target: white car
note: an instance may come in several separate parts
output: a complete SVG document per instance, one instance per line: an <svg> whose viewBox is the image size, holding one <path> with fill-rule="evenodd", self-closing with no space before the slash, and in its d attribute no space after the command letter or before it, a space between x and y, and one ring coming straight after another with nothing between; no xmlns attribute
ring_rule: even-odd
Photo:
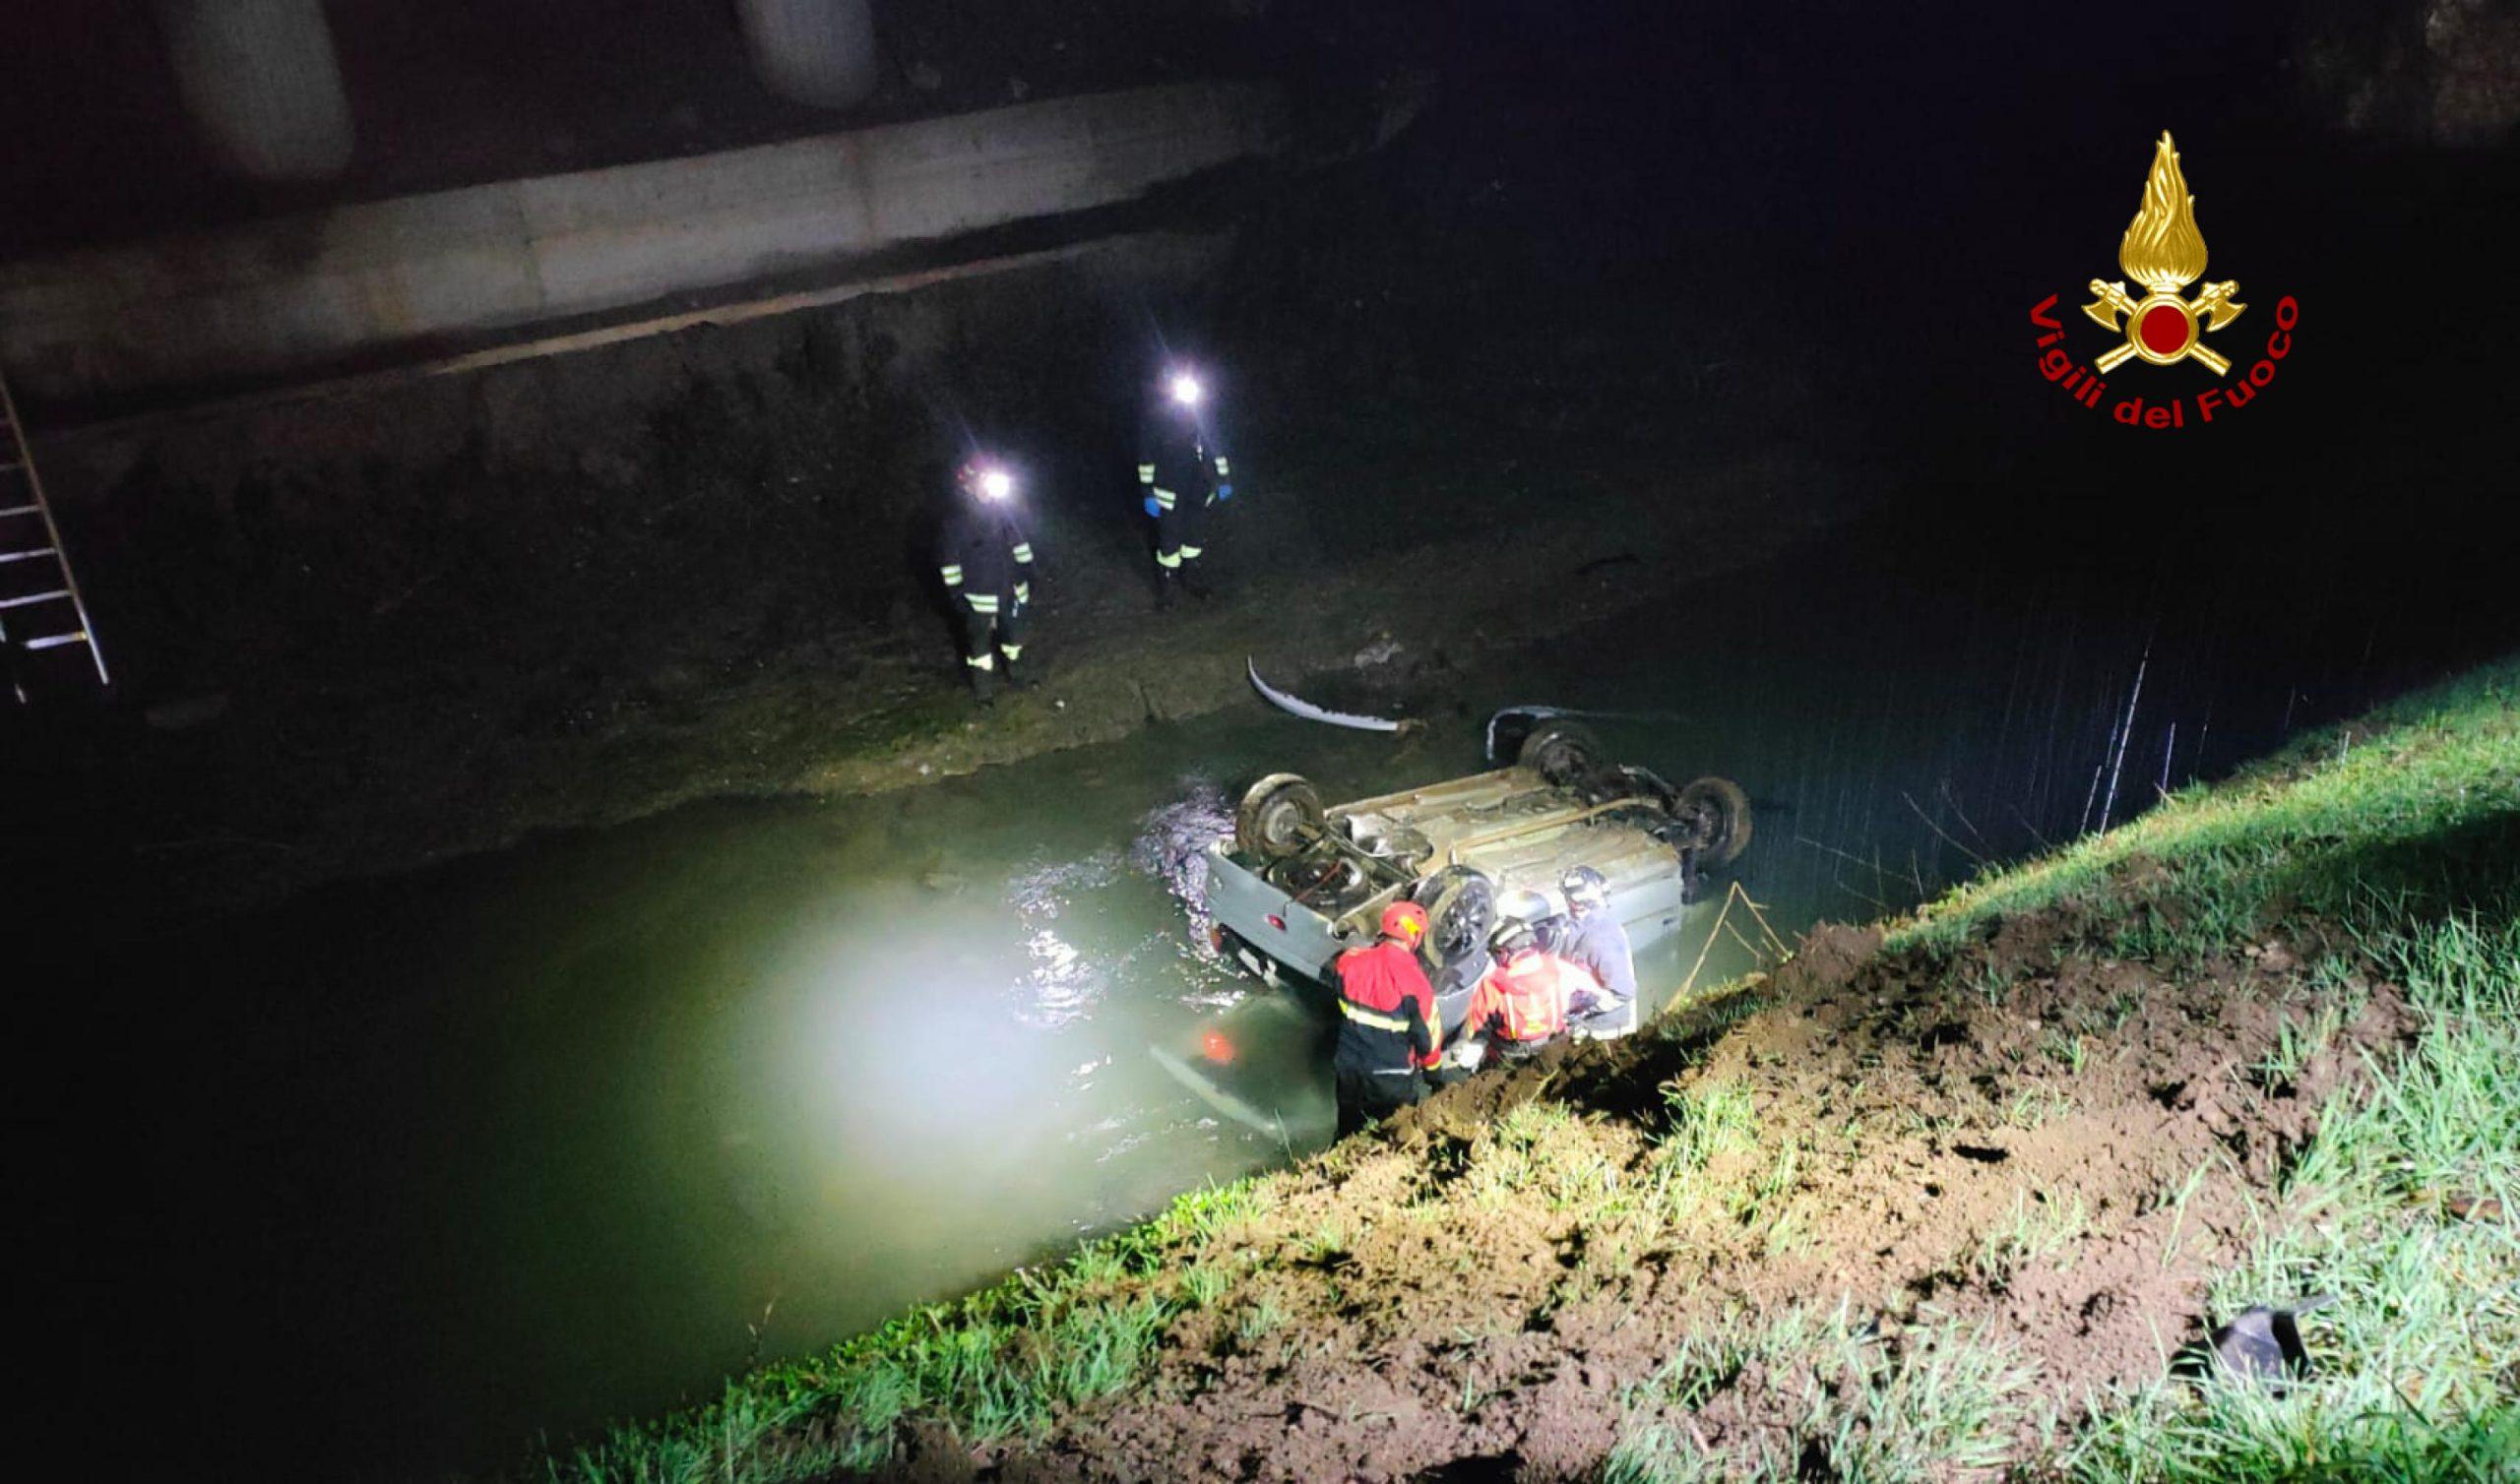
<svg viewBox="0 0 2520 1484"><path fill-rule="evenodd" d="M1592 866L1606 879L1609 902L1640 954L1675 928L1709 874L1736 859L1751 838L1749 808L1741 789L1728 779L1705 776L1676 789L1646 770L1606 763L1591 732L1563 718L1544 718L1515 738L1510 767L1327 808L1309 783L1293 774L1273 774L1252 785L1240 801L1233 837L1209 846L1206 897L1214 945L1257 976L1326 1010L1335 991L1333 961L1345 948L1375 941L1382 908L1403 897L1427 906L1431 928L1422 952L1448 1038L1460 1026L1471 991L1488 963L1484 947L1501 899L1532 892L1562 912L1559 879L1573 866ZM1266 1103L1243 1083L1272 1074L1239 1054L1261 1040L1283 1046L1290 1036L1238 1034L1230 1023L1206 1028L1197 1047L1158 1056L1213 1100ZM1283 1004L1242 1006L1227 1020L1289 1013Z"/></svg>

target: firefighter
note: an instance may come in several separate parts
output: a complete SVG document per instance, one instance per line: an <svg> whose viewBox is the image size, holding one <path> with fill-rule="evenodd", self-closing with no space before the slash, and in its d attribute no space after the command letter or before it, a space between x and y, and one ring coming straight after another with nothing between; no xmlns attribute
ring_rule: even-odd
<svg viewBox="0 0 2520 1484"><path fill-rule="evenodd" d="M1200 563L1207 553L1217 506L1232 498L1231 468L1213 432L1206 382L1191 368L1177 366L1166 373L1148 411L1142 431L1137 471L1145 511L1154 520L1160 607L1173 607L1178 589L1205 598L1211 591Z"/></svg>
<svg viewBox="0 0 2520 1484"><path fill-rule="evenodd" d="M1378 943L1346 951L1335 960L1342 1016L1334 1054L1339 1135L1345 1137L1376 1119L1418 1102L1425 1092L1423 1073L1438 1061L1440 1029L1433 994L1418 956L1429 926L1425 908L1413 901L1397 901L1383 909Z"/></svg>
<svg viewBox="0 0 2520 1484"><path fill-rule="evenodd" d="M945 524L940 550L940 574L964 627L966 664L975 695L983 706L993 703L996 681L1002 676L1009 688L1023 688L1028 678L1021 665L1034 564L1028 520L1014 500L1015 481L1009 471L991 460L976 455L961 464L955 474L959 495Z"/></svg>
<svg viewBox="0 0 2520 1484"><path fill-rule="evenodd" d="M1507 914L1488 939L1490 966L1473 991L1464 1022L1465 1033L1478 1035L1485 1051L1503 1060L1521 1060L1569 1030L1569 1009L1577 996L1594 992L1599 984L1586 969L1543 946L1532 916ZM1464 1058L1466 1065L1477 1065L1481 1058Z"/></svg>
<svg viewBox="0 0 2520 1484"><path fill-rule="evenodd" d="M1598 869L1578 865L1564 873L1559 883L1569 913L1552 936L1553 951L1588 971L1598 987L1572 1006L1577 1033L1585 1037L1606 1039L1626 1035L1635 1029L1637 983L1631 945L1625 929L1608 907L1607 881Z"/></svg>

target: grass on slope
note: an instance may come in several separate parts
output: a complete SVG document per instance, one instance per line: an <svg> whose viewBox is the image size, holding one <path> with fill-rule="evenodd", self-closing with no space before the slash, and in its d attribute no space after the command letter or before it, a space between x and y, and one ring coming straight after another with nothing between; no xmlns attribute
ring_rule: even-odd
<svg viewBox="0 0 2520 1484"><path fill-rule="evenodd" d="M1186 1308L1213 1305L1228 1285L1227 1273L1201 1266L1162 1272L1165 1254L1265 1206L1265 1187L1250 1180L1190 1192L1147 1224L1085 1246L1056 1268L1025 1270L959 1303L925 1306L822 1355L777 1365L728 1382L719 1401L651 1424L615 1429L604 1441L544 1461L546 1477L586 1484L770 1484L875 1467L893 1454L898 1426L916 1416L939 1420L976 1442L1038 1433L1056 1409L1110 1395L1134 1379L1167 1325Z"/></svg>
<svg viewBox="0 0 2520 1484"><path fill-rule="evenodd" d="M1997 1468L2084 1484L2173 1484L2328 1480L2481 1481L2520 1478L2520 662L2506 661L2300 743L2225 784L2185 791L2136 823L1954 892L1891 933L1889 947L1946 955L2005 917L2073 901L2113 925L2103 947L2116 957L2188 963L2285 931L2371 964L2406 989L2422 1028L2404 1056L2370 1067L2367 1091L2327 1108L2244 1261L2218 1275L2208 1304L2225 1323L2267 1296L2332 1299L2300 1322L2316 1370L2285 1389L2172 1371L2167 1337L2163 1379L2131 1393L2092 1396L2077 1417L2036 1416L2021 1401L2030 1380L2009 1354L1945 1328L1889 1361L1868 1350L1845 1315L1796 1309L1721 1339L1692 1340L1640 1392L1684 1407L1691 1379L1760 1364L1776 1385L1801 1388L1796 1447L1743 1463L1651 1424L1628 1428L1602 1473L1606 1484L1683 1484L1715 1479L1891 1481L1970 1476Z"/></svg>

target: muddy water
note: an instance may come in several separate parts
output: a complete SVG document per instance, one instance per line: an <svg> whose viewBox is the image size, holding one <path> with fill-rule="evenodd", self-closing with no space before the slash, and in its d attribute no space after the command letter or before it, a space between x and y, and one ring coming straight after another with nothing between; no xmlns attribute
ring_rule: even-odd
<svg viewBox="0 0 2520 1484"><path fill-rule="evenodd" d="M1252 708L883 799L706 806L627 829L553 840L205 932L124 970L133 1005L143 980L244 985L187 1012L117 1015L111 1099L136 1136L117 1236L92 1249L107 1302L90 1318L94 1380L133 1361L186 1379L166 1406L199 1424L211 1453L310 1458L386 1478L496 1463L540 1428L561 1433L705 1396L730 1369L802 1350L1149 1210L1185 1187L1280 1161L1327 1123L1323 1088L1290 1088L1285 1142L1220 1123L1145 1055L1250 991L1193 944L1175 894L1179 866L1228 791L1262 771L1300 770L1336 799L1476 768L1487 711L1535 701L1592 710L1613 752L1674 777L1727 773L1753 795L1759 835L1740 878L1778 932L1907 904L1973 866L2135 811L2159 784L2216 771L2418 667L2426 640L2382 633L2360 608L2264 625L2209 604L2129 606L2066 574L1957 585L1853 540L1689 592L1663 618L1466 672L1443 655L1409 655L1309 686L1318 701L1431 717L1417 743L1316 727ZM1704 911L1644 969L1657 993L1746 967L1744 942Z"/></svg>

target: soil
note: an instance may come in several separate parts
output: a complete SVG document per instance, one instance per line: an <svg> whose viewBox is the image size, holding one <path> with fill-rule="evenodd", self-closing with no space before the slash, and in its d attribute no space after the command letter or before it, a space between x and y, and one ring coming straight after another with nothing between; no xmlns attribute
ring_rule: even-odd
<svg viewBox="0 0 2520 1484"><path fill-rule="evenodd" d="M2069 1416L2085 1390L2161 1376L2168 1349L2201 1338L2205 1282L2275 1206L2276 1171L2312 1130L2313 1110L2355 1077L2361 1052L2404 1040L2412 1023L2397 989L2359 984L2366 1008L2288 1083L2259 1071L2287 1017L2303 1015L2312 946L2273 941L2174 973L2101 956L2075 907L2011 919L1951 961L1882 951L1873 931L1823 925L1759 991L1769 1006L1750 1018L1703 1006L1625 1043L1558 1047L1530 1066L1459 1086L1297 1169L1275 1207L1181 1258L1247 1265L1253 1271L1221 1306L1176 1320L1153 1372L1122 1400L1067 1417L1042 1446L974 1452L931 1432L898 1470L925 1479L1567 1479L1593 1476L1622 1426L1658 1420L1706 1449L1741 1455L1792 1445L1791 1388L1749 1366L1686 1411L1639 1410L1628 1394L1697 1329L1750 1327L1800 1303L1847 1304L1896 1354L1920 1321L1955 1319L2037 1363L2040 1389ZM1712 1209L1668 1231L1587 1219L1544 1179L1482 1203L1429 1200L1461 1175L1482 1127L1521 1102L1550 1098L1575 1112L1582 1146L1635 1180L1644 1175L1667 1093L1712 1080L1748 1090L1761 1145L1708 1166L1719 1187L1770 1165L1781 1135L1798 1138L1804 1154L1790 1184L1743 1215ZM2078 1201L2088 1228L2055 1250L2015 1263L1987 1263L1988 1244L2023 1208ZM1998 1003L1961 985L2010 980ZM1284 1319L1256 1338L1262 1304Z"/></svg>

